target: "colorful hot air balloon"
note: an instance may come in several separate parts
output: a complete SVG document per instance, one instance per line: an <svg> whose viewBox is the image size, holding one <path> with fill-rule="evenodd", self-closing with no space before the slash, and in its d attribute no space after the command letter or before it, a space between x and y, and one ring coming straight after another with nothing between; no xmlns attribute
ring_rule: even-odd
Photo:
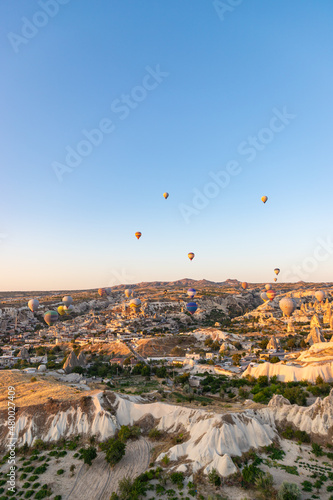
<svg viewBox="0 0 333 500"><path fill-rule="evenodd" d="M125 289L125 290L124 292L126 297L129 298L131 295L132 297L133 291L130 289Z"/></svg>
<svg viewBox="0 0 333 500"><path fill-rule="evenodd" d="M283 297L279 302L279 306L284 315L289 317L290 316L291 316L296 307L295 303L293 299L288 297Z"/></svg>
<svg viewBox="0 0 333 500"><path fill-rule="evenodd" d="M274 282L277 282L277 278L274 278Z"/></svg>
<svg viewBox="0 0 333 500"><path fill-rule="evenodd" d="M246 282L242 282L241 285L244 290L246 290L248 287L248 283Z"/></svg>
<svg viewBox="0 0 333 500"><path fill-rule="evenodd" d="M74 306L71 304L68 306L64 306L64 310L67 315L71 314L74 310Z"/></svg>
<svg viewBox="0 0 333 500"><path fill-rule="evenodd" d="M277 276L280 272L280 269L279 268L275 268L274 271L274 272Z"/></svg>
<svg viewBox="0 0 333 500"><path fill-rule="evenodd" d="M194 302L190 302L186 304L186 308L188 312L192 315L195 313L198 307L198 305Z"/></svg>
<svg viewBox="0 0 333 500"><path fill-rule="evenodd" d="M264 197L261 197L262 202L265 203L267 202L268 198L267 196L262 196Z"/></svg>
<svg viewBox="0 0 333 500"><path fill-rule="evenodd" d="M28 301L28 305L29 309L33 312L36 312L38 310L39 306L39 301L36 299L32 299Z"/></svg>
<svg viewBox="0 0 333 500"><path fill-rule="evenodd" d="M195 254L191 252L189 253L188 254L188 258L192 261L195 255Z"/></svg>
<svg viewBox="0 0 333 500"><path fill-rule="evenodd" d="M196 294L196 290L193 288L189 288L187 292L187 295L191 298L193 298Z"/></svg>
<svg viewBox="0 0 333 500"><path fill-rule="evenodd" d="M52 310L48 311L47 311L44 316L44 320L49 326L53 324L57 321L59 316L57 312Z"/></svg>
<svg viewBox="0 0 333 500"><path fill-rule="evenodd" d="M58 314L61 316L65 314L65 307L67 306L59 306L57 309Z"/></svg>
<svg viewBox="0 0 333 500"><path fill-rule="evenodd" d="M262 292L260 295L261 299L265 302L269 300L267 296L267 293L266 292Z"/></svg>
<svg viewBox="0 0 333 500"><path fill-rule="evenodd" d="M271 285L270 284L266 284L265 287L265 288L267 291L271 289Z"/></svg>
<svg viewBox="0 0 333 500"><path fill-rule="evenodd" d="M169 193L165 192L164 194L163 192L163 196L166 200L169 196Z"/></svg>
<svg viewBox="0 0 333 500"><path fill-rule="evenodd" d="M99 290L98 288L98 293L101 297L105 297L107 295L106 292L105 288L100 288Z"/></svg>
<svg viewBox="0 0 333 500"><path fill-rule="evenodd" d="M315 292L315 298L320 302L322 302L323 301L325 297L325 293L324 292L319 290Z"/></svg>
<svg viewBox="0 0 333 500"><path fill-rule="evenodd" d="M141 305L141 300L137 298L135 298L131 300L129 305L130 305L131 308L138 309Z"/></svg>
<svg viewBox="0 0 333 500"><path fill-rule="evenodd" d="M270 301L274 300L275 296L276 296L276 292L275 291L270 289L270 291L269 289L266 293L267 296Z"/></svg>
<svg viewBox="0 0 333 500"><path fill-rule="evenodd" d="M135 235L137 239L141 239L139 238L143 235L142 234L141 232L136 232Z"/></svg>
<svg viewBox="0 0 333 500"><path fill-rule="evenodd" d="M64 296L62 300L64 302L65 306L68 306L72 304L73 302L73 298L70 296Z"/></svg>

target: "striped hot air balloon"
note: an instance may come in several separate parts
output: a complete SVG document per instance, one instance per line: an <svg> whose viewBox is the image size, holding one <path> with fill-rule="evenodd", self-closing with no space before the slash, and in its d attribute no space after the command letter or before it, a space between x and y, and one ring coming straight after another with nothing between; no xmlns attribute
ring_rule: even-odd
<svg viewBox="0 0 333 500"><path fill-rule="evenodd" d="M198 307L198 305L194 302L189 302L188 304L187 302L186 308L188 312L192 315L195 313Z"/></svg>
<svg viewBox="0 0 333 500"><path fill-rule="evenodd" d="M141 232L136 232L135 235L138 240L141 238L142 234Z"/></svg>
<svg viewBox="0 0 333 500"><path fill-rule="evenodd" d="M53 324L58 320L59 316L57 312L52 310L48 311L47 311L44 316L44 320L49 326Z"/></svg>
<svg viewBox="0 0 333 500"><path fill-rule="evenodd" d="M196 294L196 290L193 288L189 288L187 292L187 295L191 298L193 298Z"/></svg>
<svg viewBox="0 0 333 500"><path fill-rule="evenodd" d="M189 253L188 254L188 258L192 261L195 255L195 254L191 252Z"/></svg>
<svg viewBox="0 0 333 500"><path fill-rule="evenodd" d="M101 297L105 297L107 295L106 290L105 288L100 288L99 290L98 288L98 293Z"/></svg>

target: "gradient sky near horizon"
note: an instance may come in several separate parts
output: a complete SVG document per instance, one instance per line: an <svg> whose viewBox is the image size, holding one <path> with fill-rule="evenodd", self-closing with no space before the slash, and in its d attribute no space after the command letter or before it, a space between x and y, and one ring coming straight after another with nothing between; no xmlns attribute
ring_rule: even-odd
<svg viewBox="0 0 333 500"><path fill-rule="evenodd" d="M0 3L1 109L0 290L51 290L80 289L156 280L203 279L222 281L230 277L251 282L271 282L275 266L281 268L280 281L333 281L332 185L333 75L333 3L329 0L232 1L172 0L115 0L94 2L71 0L21 0ZM99 135L99 144L82 146L85 131L96 129L107 118L110 132ZM213 184L212 172L224 177L232 161L237 167L224 185ZM82 151L76 167L65 162L68 150ZM57 175L54 165L64 164L67 171ZM171 193L167 201L162 197L164 190ZM135 231L143 232L140 240L135 239ZM259 199L264 195L269 196L266 205ZM196 253L191 263L187 252ZM282 121L273 117L283 113Z"/></svg>

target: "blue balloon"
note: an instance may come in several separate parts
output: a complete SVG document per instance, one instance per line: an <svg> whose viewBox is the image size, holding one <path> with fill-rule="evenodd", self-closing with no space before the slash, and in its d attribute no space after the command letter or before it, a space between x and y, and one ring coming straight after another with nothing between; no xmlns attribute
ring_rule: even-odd
<svg viewBox="0 0 333 500"><path fill-rule="evenodd" d="M191 298L193 298L195 296L196 292L197 291L193 288L189 288L187 292L187 295Z"/></svg>
<svg viewBox="0 0 333 500"><path fill-rule="evenodd" d="M188 303L187 303L186 307L188 312L193 315L196 311L198 307L198 305L194 302L190 302Z"/></svg>

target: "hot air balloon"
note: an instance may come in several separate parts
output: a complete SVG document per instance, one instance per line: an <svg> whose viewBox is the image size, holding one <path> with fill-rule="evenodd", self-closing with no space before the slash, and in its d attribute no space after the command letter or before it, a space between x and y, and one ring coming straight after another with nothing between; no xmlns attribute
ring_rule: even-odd
<svg viewBox="0 0 333 500"><path fill-rule="evenodd" d="M106 292L105 288L101 288L99 289L98 290L98 294L102 297L106 296Z"/></svg>
<svg viewBox="0 0 333 500"><path fill-rule="evenodd" d="M322 302L323 301L325 297L325 293L324 292L319 290L315 292L315 298L320 302Z"/></svg>
<svg viewBox="0 0 333 500"><path fill-rule="evenodd" d="M57 312L52 310L48 311L47 311L44 316L44 320L49 326L53 324L57 321L59 316Z"/></svg>
<svg viewBox="0 0 333 500"><path fill-rule="evenodd" d="M67 315L71 314L74 310L74 306L71 304L68 306L64 306L64 310Z"/></svg>
<svg viewBox="0 0 333 500"><path fill-rule="evenodd" d="M271 285L270 284L266 284L265 287L265 288L267 291L271 289Z"/></svg>
<svg viewBox="0 0 333 500"><path fill-rule="evenodd" d="M277 276L280 272L280 269L279 268L275 268L274 271L274 272Z"/></svg>
<svg viewBox="0 0 333 500"><path fill-rule="evenodd" d="M64 302L65 306L68 306L72 304L73 302L73 298L70 296L64 296L62 300Z"/></svg>
<svg viewBox="0 0 333 500"><path fill-rule="evenodd" d="M137 239L141 239L139 238L143 235L142 234L141 232L136 232L135 235Z"/></svg>
<svg viewBox="0 0 333 500"><path fill-rule="evenodd" d="M192 261L195 255L195 254L191 252L189 253L188 254L188 258Z"/></svg>
<svg viewBox="0 0 333 500"><path fill-rule="evenodd" d="M125 290L124 292L126 297L129 298L131 295L132 297L133 291L130 289L125 289Z"/></svg>
<svg viewBox="0 0 333 500"><path fill-rule="evenodd" d="M260 295L261 299L265 302L269 300L268 299L266 292L262 292Z"/></svg>
<svg viewBox="0 0 333 500"><path fill-rule="evenodd" d="M38 310L39 306L39 301L36 299L32 299L28 301L28 305L29 309L33 312L36 312Z"/></svg>
<svg viewBox="0 0 333 500"><path fill-rule="evenodd" d="M141 304L141 300L137 298L131 300L129 305L130 305L131 308L137 309L139 308Z"/></svg>
<svg viewBox="0 0 333 500"><path fill-rule="evenodd" d="M191 298L193 298L196 294L196 290L193 288L189 288L187 292L187 295Z"/></svg>
<svg viewBox="0 0 333 500"><path fill-rule="evenodd" d="M274 282L277 282L277 278L274 278Z"/></svg>
<svg viewBox="0 0 333 500"><path fill-rule="evenodd" d="M289 315L290 317L295 309L295 303L292 298L287 297L283 297L279 302L279 306L284 315L289 317Z"/></svg>
<svg viewBox="0 0 333 500"><path fill-rule="evenodd" d="M188 312L192 315L195 313L198 307L198 305L194 302L190 302L186 304L186 308Z"/></svg>
<svg viewBox="0 0 333 500"><path fill-rule="evenodd" d="M276 292L275 291L270 289L270 291L269 289L266 293L267 296L270 301L274 300L275 296L276 296Z"/></svg>
<svg viewBox="0 0 333 500"><path fill-rule="evenodd" d="M248 287L248 283L246 282L242 282L241 285L244 290L246 290Z"/></svg>
<svg viewBox="0 0 333 500"><path fill-rule="evenodd" d="M112 291L110 287L109 287L105 289L106 291L106 293L108 296L111 295L111 291Z"/></svg>
<svg viewBox="0 0 333 500"><path fill-rule="evenodd" d="M65 314L65 307L67 306L59 306L57 309L58 314L61 316Z"/></svg>
<svg viewBox="0 0 333 500"><path fill-rule="evenodd" d="M264 197L261 197L262 202L265 203L267 202L268 198L267 196L262 196Z"/></svg>
<svg viewBox="0 0 333 500"><path fill-rule="evenodd" d="M163 192L163 196L166 200L169 196L169 193L165 192L164 194Z"/></svg>

